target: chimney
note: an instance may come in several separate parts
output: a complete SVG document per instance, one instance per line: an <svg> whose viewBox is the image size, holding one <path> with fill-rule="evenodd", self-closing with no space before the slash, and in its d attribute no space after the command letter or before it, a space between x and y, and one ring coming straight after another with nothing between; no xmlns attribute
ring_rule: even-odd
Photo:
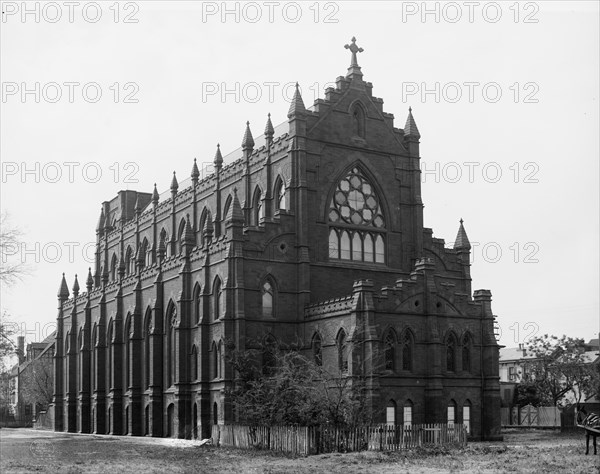
<svg viewBox="0 0 600 474"><path fill-rule="evenodd" d="M25 337L23 336L18 336L17 339L17 348L18 352L19 364L23 363L25 360L25 351L24 353L25 347Z"/></svg>

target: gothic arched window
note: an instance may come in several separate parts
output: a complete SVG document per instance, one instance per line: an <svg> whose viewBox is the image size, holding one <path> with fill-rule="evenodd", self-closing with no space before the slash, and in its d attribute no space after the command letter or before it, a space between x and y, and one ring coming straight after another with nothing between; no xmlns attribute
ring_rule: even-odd
<svg viewBox="0 0 600 474"><path fill-rule="evenodd" d="M386 370L395 371L395 345L396 343L393 331L389 330L386 335L384 339L384 366Z"/></svg>
<svg viewBox="0 0 600 474"><path fill-rule="evenodd" d="M457 421L456 418L456 411L457 405L455 401L454 400L450 400L447 410L447 423L449 424L453 424Z"/></svg>
<svg viewBox="0 0 600 474"><path fill-rule="evenodd" d="M351 114L352 114L352 120L353 128L352 126L353 135L358 137L365 138L365 116L363 108L358 104L353 107Z"/></svg>
<svg viewBox="0 0 600 474"><path fill-rule="evenodd" d="M115 282L117 275L117 259L116 254L113 254L110 267L110 279Z"/></svg>
<svg viewBox="0 0 600 474"><path fill-rule="evenodd" d="M276 198L276 210L287 210L287 197L285 184L282 179L278 179L276 186L276 190L275 194Z"/></svg>
<svg viewBox="0 0 600 474"><path fill-rule="evenodd" d="M191 356L191 380L194 381L198 379L198 361L196 345L192 345Z"/></svg>
<svg viewBox="0 0 600 474"><path fill-rule="evenodd" d="M454 372L456 367L455 359L456 357L456 342L455 338L452 334L447 338L446 347L446 369L450 372Z"/></svg>
<svg viewBox="0 0 600 474"><path fill-rule="evenodd" d="M176 343L176 329L177 311L176 307L173 303L170 307L170 311L167 312L167 317L165 322L166 330L166 350L167 358L166 363L167 367L166 380L166 386L169 387L174 384L175 380L176 362L176 356L177 352Z"/></svg>
<svg viewBox="0 0 600 474"><path fill-rule="evenodd" d="M347 373L348 369L348 347L346 335L345 331L343 329L339 332L337 340L338 358L338 366L339 370L343 373Z"/></svg>
<svg viewBox="0 0 600 474"><path fill-rule="evenodd" d="M223 309L224 311L223 304L223 296L221 280L217 277L215 280L213 294L213 318L216 322L222 315Z"/></svg>
<svg viewBox="0 0 600 474"><path fill-rule="evenodd" d="M413 339L411 334L409 330L406 330L402 341L402 369L408 371L412 371L413 349Z"/></svg>
<svg viewBox="0 0 600 474"><path fill-rule="evenodd" d="M274 314L274 289L272 285L269 281L265 281L262 286L262 313L263 317L268 318L272 318Z"/></svg>
<svg viewBox="0 0 600 474"><path fill-rule="evenodd" d="M471 339L468 333L463 337L462 350L462 370L469 372L471 371Z"/></svg>
<svg viewBox="0 0 600 474"><path fill-rule="evenodd" d="M321 366L323 365L322 354L322 343L320 335L317 332L313 338L312 344L313 354L314 361L317 366Z"/></svg>
<svg viewBox="0 0 600 474"><path fill-rule="evenodd" d="M142 269L148 266L151 266L152 264L151 252L149 252L149 244L147 238L144 238L139 251L139 261Z"/></svg>
<svg viewBox="0 0 600 474"><path fill-rule="evenodd" d="M375 263L385 263L385 220L381 202L376 193L375 189L366 176L359 168L355 167L338 183L329 207L328 216L330 226L329 239L329 259L336 259Z"/></svg>
<svg viewBox="0 0 600 474"><path fill-rule="evenodd" d="M135 261L133 256L133 252L131 247L127 247L125 257L126 275L131 275L135 273Z"/></svg>
<svg viewBox="0 0 600 474"><path fill-rule="evenodd" d="M256 226L260 225L260 221L264 216L264 207L262 201L262 193L261 189L257 186L255 190L253 201L253 220L252 224Z"/></svg>
<svg viewBox="0 0 600 474"><path fill-rule="evenodd" d="M194 319L197 325L200 322L201 318L201 314L202 310L201 305L201 288L197 283L194 289Z"/></svg>
<svg viewBox="0 0 600 474"><path fill-rule="evenodd" d="M232 198L230 194L226 199L225 204L223 209L223 213L221 217L222 221L224 222L226 219L230 209L232 201Z"/></svg>

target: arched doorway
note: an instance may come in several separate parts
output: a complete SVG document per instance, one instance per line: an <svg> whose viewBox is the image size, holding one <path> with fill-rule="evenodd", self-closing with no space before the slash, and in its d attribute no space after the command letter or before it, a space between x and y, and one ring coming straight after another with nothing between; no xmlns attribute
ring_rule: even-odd
<svg viewBox="0 0 600 474"><path fill-rule="evenodd" d="M174 404L170 404L168 407L167 414L167 437L174 437Z"/></svg>
<svg viewBox="0 0 600 474"><path fill-rule="evenodd" d="M146 436L150 434L149 425L150 418L149 415L149 405L147 405L145 409L145 434Z"/></svg>
<svg viewBox="0 0 600 474"><path fill-rule="evenodd" d="M129 406L127 406L125 412L125 425L123 430L123 434L126 435L129 433Z"/></svg>
<svg viewBox="0 0 600 474"><path fill-rule="evenodd" d="M213 424L218 424L218 406L216 402L214 402L213 407Z"/></svg>
<svg viewBox="0 0 600 474"><path fill-rule="evenodd" d="M197 439L198 437L197 422L197 403L194 403L193 412L193 433L192 435L194 439Z"/></svg>

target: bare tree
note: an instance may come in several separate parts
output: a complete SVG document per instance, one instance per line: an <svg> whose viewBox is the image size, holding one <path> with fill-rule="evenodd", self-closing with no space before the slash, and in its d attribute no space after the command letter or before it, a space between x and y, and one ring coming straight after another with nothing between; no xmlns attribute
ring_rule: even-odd
<svg viewBox="0 0 600 474"><path fill-rule="evenodd" d="M51 357L41 357L31 361L24 369L21 375L21 391L24 403L33 405L35 407L40 407L47 408L52 400L54 386L53 381L53 361Z"/></svg>
<svg viewBox="0 0 600 474"><path fill-rule="evenodd" d="M22 233L20 229L14 227L10 224L8 214L3 211L0 215L0 283L9 286L20 280L29 273L27 266L22 260L15 258L19 253L21 242Z"/></svg>

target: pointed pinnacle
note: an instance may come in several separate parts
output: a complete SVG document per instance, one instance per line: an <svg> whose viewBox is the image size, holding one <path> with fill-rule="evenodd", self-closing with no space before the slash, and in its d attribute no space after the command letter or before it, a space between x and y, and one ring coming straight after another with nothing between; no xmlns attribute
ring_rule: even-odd
<svg viewBox="0 0 600 474"><path fill-rule="evenodd" d="M271 115L272 114L268 113L268 118L265 129L264 134L265 136L269 137L273 137L274 133L274 128L271 121Z"/></svg>
<svg viewBox="0 0 600 474"><path fill-rule="evenodd" d="M98 231L99 232L103 230L104 226L105 219L104 212L104 208L102 207L100 216L97 224L96 231Z"/></svg>
<svg viewBox="0 0 600 474"><path fill-rule="evenodd" d="M229 208L228 213L226 217L226 222L238 222L244 223L244 217L240 202L237 193L237 187L234 187L234 194L232 203Z"/></svg>
<svg viewBox="0 0 600 474"><path fill-rule="evenodd" d="M412 109L413 108L409 107L409 112L406 123L404 128L404 132L405 136L413 136L417 138L420 138L420 134L413 116L412 113Z"/></svg>
<svg viewBox="0 0 600 474"><path fill-rule="evenodd" d="M94 282L91 270L91 266L90 268L89 266L87 279L86 282L86 287L88 288L88 292L93 286Z"/></svg>
<svg viewBox="0 0 600 474"><path fill-rule="evenodd" d="M69 295L69 290L66 281L64 272L62 275L62 279L57 296L61 299L68 299Z"/></svg>
<svg viewBox="0 0 600 474"><path fill-rule="evenodd" d="M288 119L295 115L302 115L306 113L306 109L301 96L298 83L296 83L296 89L288 111Z"/></svg>
<svg viewBox="0 0 600 474"><path fill-rule="evenodd" d="M191 177L193 181L197 181L200 175L199 168L198 170L197 161L195 157L194 160L193 167L191 173Z"/></svg>
<svg viewBox="0 0 600 474"><path fill-rule="evenodd" d="M193 244L195 240L194 235L190 221L190 217L189 214L187 214L184 228L183 237L184 242Z"/></svg>
<svg viewBox="0 0 600 474"><path fill-rule="evenodd" d="M254 149L253 148L255 144L250 128L248 120L246 124L246 129L244 135L242 143L242 150L250 149Z"/></svg>
<svg viewBox="0 0 600 474"><path fill-rule="evenodd" d="M176 173L177 172L173 171L173 176L170 188L172 193L176 193L178 189L178 183L176 177Z"/></svg>
<svg viewBox="0 0 600 474"><path fill-rule="evenodd" d="M454 248L456 250L471 250L471 245L468 238L465 230L463 225L463 221L461 217L460 221L460 225L457 236L455 241Z"/></svg>
<svg viewBox="0 0 600 474"><path fill-rule="evenodd" d="M214 160L214 164L216 168L220 169L222 167L223 159L220 149L220 144L217 144L217 150L215 154Z"/></svg>
<svg viewBox="0 0 600 474"><path fill-rule="evenodd" d="M152 200L153 204L157 204L159 200L159 196L156 183L154 183L154 188L152 196Z"/></svg>
<svg viewBox="0 0 600 474"><path fill-rule="evenodd" d="M72 290L74 295L76 295L79 293L80 287L78 281L77 274L75 274L75 279Z"/></svg>

